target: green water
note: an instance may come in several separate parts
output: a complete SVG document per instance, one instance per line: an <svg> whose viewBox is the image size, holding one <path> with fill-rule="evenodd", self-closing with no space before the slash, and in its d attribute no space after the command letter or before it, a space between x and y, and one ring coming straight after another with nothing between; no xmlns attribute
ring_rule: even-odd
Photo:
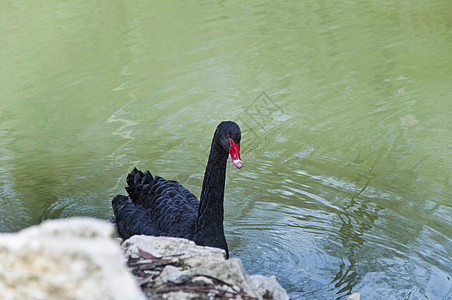
<svg viewBox="0 0 452 300"><path fill-rule="evenodd" d="M452 299L452 2L448 0L414 1L331 1L263 2L55 1L2 1L0 8L0 231L16 231L50 218L86 216L108 219L112 213L110 201L115 194L122 193L126 175L135 165L170 179L177 179L199 196L210 139L220 120L236 120L242 128L241 155L245 166L239 171L230 163L225 194L225 229L232 256L240 257L250 272L276 276L293 299L342 299L351 292L360 292L364 299Z"/></svg>

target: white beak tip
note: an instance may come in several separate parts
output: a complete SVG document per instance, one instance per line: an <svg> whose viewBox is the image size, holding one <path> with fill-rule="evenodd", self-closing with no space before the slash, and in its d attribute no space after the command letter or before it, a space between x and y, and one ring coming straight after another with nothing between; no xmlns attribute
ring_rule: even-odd
<svg viewBox="0 0 452 300"><path fill-rule="evenodd" d="M241 160L239 159L235 160L232 161L235 166L239 169L242 168L243 164Z"/></svg>

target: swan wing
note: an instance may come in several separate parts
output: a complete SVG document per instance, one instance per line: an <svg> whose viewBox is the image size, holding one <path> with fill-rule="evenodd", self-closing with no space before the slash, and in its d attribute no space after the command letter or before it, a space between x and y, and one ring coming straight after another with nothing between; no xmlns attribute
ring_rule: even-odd
<svg viewBox="0 0 452 300"><path fill-rule="evenodd" d="M127 178L128 187L125 188L130 196L118 196L113 199L113 207L119 232L123 238L127 238L135 234L142 234L160 236L167 236L187 238L192 240L194 235L198 213L199 201L191 192L176 181L167 180L162 177L153 177L148 171L144 172L134 169Z"/></svg>

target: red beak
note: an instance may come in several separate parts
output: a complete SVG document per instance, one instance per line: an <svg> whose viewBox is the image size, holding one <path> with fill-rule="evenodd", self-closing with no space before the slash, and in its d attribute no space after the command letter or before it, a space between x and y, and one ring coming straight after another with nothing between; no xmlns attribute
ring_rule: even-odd
<svg viewBox="0 0 452 300"><path fill-rule="evenodd" d="M229 150L232 161L235 166L240 169L243 165L243 164L240 158L240 142L237 146L235 143L231 138L230 141L230 150Z"/></svg>

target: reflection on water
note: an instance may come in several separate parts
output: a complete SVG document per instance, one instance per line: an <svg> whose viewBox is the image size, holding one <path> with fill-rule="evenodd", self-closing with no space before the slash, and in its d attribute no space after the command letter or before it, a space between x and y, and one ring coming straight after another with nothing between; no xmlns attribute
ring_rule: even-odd
<svg viewBox="0 0 452 300"><path fill-rule="evenodd" d="M241 155L245 165L240 171L229 167L225 195L225 229L232 255L241 257L250 272L276 276L294 299L342 299L351 292L360 292L365 299L447 299L452 297L452 179L451 74L450 1L441 0L422 2L404 1L348 2L307 1L292 3L177 3L152 2L102 4L52 1L32 8L18 1L1 9L2 31L0 38L0 231L16 231L47 219L84 215L107 219L111 216L110 198L122 192L126 174L135 166L181 182L199 196L211 137L218 121L230 119L240 123L243 133Z"/></svg>

